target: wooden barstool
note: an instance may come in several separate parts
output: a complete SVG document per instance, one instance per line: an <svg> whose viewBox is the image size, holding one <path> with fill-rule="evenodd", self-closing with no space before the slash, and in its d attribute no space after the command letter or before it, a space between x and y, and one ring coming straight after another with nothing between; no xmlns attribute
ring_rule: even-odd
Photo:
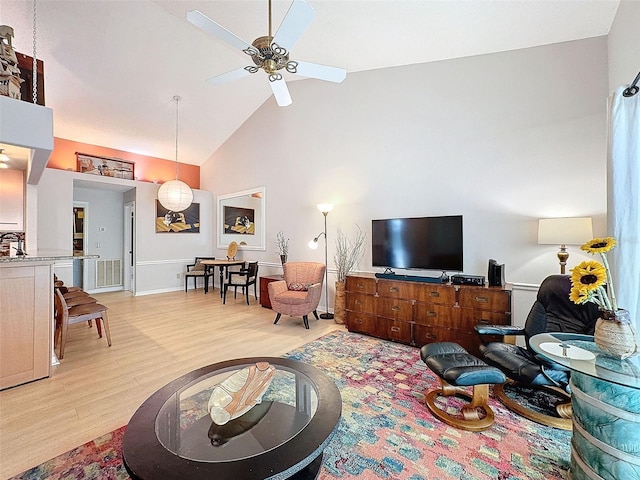
<svg viewBox="0 0 640 480"><path fill-rule="evenodd" d="M107 340L108 346L111 346L111 339L106 306L96 303L90 303L69 307L64 297L59 289L55 289L56 311L56 329L54 339L54 348L58 345L58 358L63 359L67 335L68 325L81 322L95 320L99 338L102 338L102 326L104 326L105 334Z"/></svg>

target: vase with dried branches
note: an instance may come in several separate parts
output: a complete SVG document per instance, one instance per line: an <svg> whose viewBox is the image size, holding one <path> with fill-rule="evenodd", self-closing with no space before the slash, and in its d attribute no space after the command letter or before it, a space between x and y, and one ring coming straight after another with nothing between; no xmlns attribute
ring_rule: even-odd
<svg viewBox="0 0 640 480"><path fill-rule="evenodd" d="M339 324L345 324L345 295L344 290L346 277L359 263L364 253L366 234L356 225L357 231L354 237L351 239L339 229L337 233L334 256L334 261L336 268L337 281L335 285L336 289L336 295L334 303L334 321Z"/></svg>
<svg viewBox="0 0 640 480"><path fill-rule="evenodd" d="M275 244L277 247L277 252L280 256L281 262L283 266L286 263L288 254L289 246L289 239L285 237L284 233L280 230L277 234Z"/></svg>

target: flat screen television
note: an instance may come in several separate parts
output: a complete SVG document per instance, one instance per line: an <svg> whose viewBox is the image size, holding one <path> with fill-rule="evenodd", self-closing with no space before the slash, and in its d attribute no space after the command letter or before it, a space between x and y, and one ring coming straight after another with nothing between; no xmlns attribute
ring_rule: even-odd
<svg viewBox="0 0 640 480"><path fill-rule="evenodd" d="M463 271L463 219L462 215L450 216L423 217L413 218L377 219L372 220L372 266L405 269L438 270L443 272L452 271Z"/></svg>

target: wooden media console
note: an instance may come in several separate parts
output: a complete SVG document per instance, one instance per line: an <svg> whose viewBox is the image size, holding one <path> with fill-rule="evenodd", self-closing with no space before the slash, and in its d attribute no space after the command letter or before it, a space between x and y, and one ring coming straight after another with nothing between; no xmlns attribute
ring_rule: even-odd
<svg viewBox="0 0 640 480"><path fill-rule="evenodd" d="M346 300L346 325L349 331L362 333L384 339L421 347L428 343L449 341L457 343L473 355L481 357L479 349L481 341L474 329L475 324L511 325L512 286L495 287L430 283L376 278L373 274L348 275L345 286Z"/></svg>

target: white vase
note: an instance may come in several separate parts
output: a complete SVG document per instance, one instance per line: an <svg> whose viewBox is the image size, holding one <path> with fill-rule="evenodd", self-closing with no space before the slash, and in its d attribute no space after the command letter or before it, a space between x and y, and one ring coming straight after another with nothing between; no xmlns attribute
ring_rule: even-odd
<svg viewBox="0 0 640 480"><path fill-rule="evenodd" d="M594 340L599 349L612 356L622 359L627 358L638 353L638 337L630 318L629 312L623 309L620 309L615 312L607 310L601 311L601 315L596 323L594 336Z"/></svg>

